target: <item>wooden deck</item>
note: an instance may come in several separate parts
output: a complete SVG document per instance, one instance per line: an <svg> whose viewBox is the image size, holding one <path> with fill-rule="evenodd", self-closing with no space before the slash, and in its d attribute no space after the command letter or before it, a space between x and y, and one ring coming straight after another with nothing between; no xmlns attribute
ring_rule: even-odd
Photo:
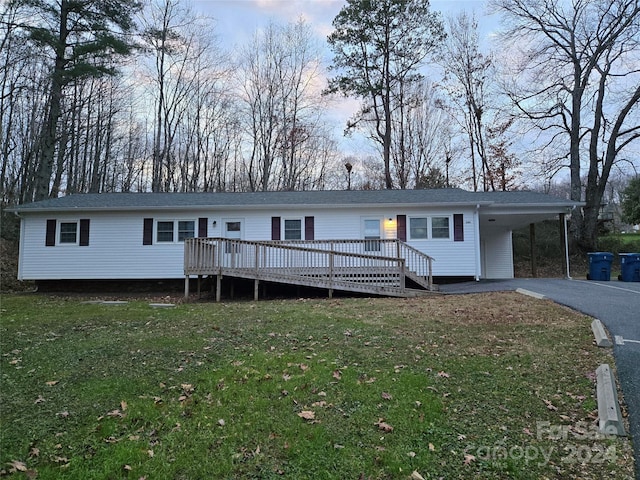
<svg viewBox="0 0 640 480"><path fill-rule="evenodd" d="M335 290L364 293L387 296L406 297L424 294L435 290L432 278L432 258L399 240L333 240L311 241L248 241L220 238L192 238L185 240L184 255L185 297L189 297L189 280L191 276L216 276L216 300L220 302L221 281L224 276L254 280L254 298L258 300L259 282L264 281L328 289L330 298ZM418 288L407 288L407 280L411 281Z"/></svg>

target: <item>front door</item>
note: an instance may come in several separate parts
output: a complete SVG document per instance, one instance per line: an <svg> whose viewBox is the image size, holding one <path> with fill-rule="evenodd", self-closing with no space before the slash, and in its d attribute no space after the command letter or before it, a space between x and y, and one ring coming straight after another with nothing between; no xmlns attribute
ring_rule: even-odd
<svg viewBox="0 0 640 480"><path fill-rule="evenodd" d="M381 237L381 223L380 219L364 219L364 228L365 252L379 252L381 249L380 241Z"/></svg>
<svg viewBox="0 0 640 480"><path fill-rule="evenodd" d="M223 219L223 234L225 239L234 240L242 240L242 219ZM225 264L228 266L233 267L237 266L238 262L237 256L239 255L241 249L239 244L233 241L225 242L224 252L225 254Z"/></svg>

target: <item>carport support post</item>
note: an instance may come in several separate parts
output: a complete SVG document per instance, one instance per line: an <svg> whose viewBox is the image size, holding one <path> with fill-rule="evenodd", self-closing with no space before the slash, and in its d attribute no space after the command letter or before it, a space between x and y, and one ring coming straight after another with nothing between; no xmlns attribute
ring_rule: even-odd
<svg viewBox="0 0 640 480"><path fill-rule="evenodd" d="M532 277L537 278L537 256L536 243L535 224L531 223L529 227L530 233L530 243L531 271Z"/></svg>
<svg viewBox="0 0 640 480"><path fill-rule="evenodd" d="M565 261L562 268L566 278L571 279L570 273L569 256L568 236L567 229L568 231L567 222L567 215L564 213L560 213L559 216L561 243L562 248L565 254Z"/></svg>

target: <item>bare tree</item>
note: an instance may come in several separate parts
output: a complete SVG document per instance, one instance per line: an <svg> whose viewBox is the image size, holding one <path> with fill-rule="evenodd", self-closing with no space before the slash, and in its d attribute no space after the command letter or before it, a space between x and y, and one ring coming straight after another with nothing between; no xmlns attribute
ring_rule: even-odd
<svg viewBox="0 0 640 480"><path fill-rule="evenodd" d="M393 177L400 188L408 188L424 186L424 179L435 169L444 169L447 157L447 144L451 134L449 115L440 107L442 100L439 94L440 87L425 79L410 86L399 106L398 122L394 124L393 133L394 141L391 148Z"/></svg>
<svg viewBox="0 0 640 480"><path fill-rule="evenodd" d="M282 26L271 23L264 31L256 33L251 44L244 48L241 55L243 59L238 68L244 123L247 136L247 158L244 166L251 191L275 189L290 190L310 185L311 178L321 172L322 166L311 166L318 157L310 146L320 144L324 135L322 113L325 102L321 95L319 83L320 74L319 69L320 48L313 39L312 30L302 19L294 23Z"/></svg>
<svg viewBox="0 0 640 480"><path fill-rule="evenodd" d="M522 116L547 133L547 146L559 151L558 164L567 159L571 182L571 200L586 201L586 206L573 215L578 243L585 249L596 249L598 214L612 167L624 157L624 153L640 136L638 109L640 101L640 0L614 0L561 2L518 0L493 0L494 7L504 14L508 26L507 37L516 49L524 53L513 69L515 80L509 91L513 103ZM582 175L585 168L587 173L585 183Z"/></svg>

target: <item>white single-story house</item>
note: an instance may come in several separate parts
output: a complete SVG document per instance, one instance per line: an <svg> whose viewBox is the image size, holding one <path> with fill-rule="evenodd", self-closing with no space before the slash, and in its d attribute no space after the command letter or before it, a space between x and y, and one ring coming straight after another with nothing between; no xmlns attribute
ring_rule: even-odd
<svg viewBox="0 0 640 480"><path fill-rule="evenodd" d="M231 193L126 193L78 194L21 205L12 209L21 219L18 279L23 280L128 280L185 278L185 240L192 237L232 239L242 241L316 242L323 240L362 240L363 254L382 255L377 240L394 239L432 258L433 278L446 277L482 279L512 278L514 274L512 246L512 230L550 218L564 219L578 203L536 192L472 192L452 188L426 190L330 191Z"/></svg>

